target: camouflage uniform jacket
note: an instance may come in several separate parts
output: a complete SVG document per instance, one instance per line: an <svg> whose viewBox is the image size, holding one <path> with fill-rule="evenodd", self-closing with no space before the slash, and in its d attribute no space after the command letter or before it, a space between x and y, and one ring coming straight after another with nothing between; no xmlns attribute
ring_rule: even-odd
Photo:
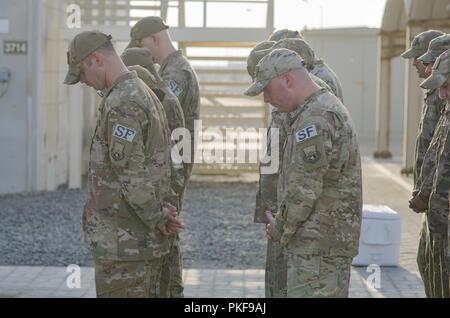
<svg viewBox="0 0 450 318"><path fill-rule="evenodd" d="M192 68L188 60L182 54L181 50L178 50L167 57L162 64L159 72L164 81L168 84L169 87L179 100L184 113L186 127L191 133L192 139L194 135L194 121L199 119L200 109L200 98L199 85L195 71Z"/></svg>
<svg viewBox="0 0 450 318"><path fill-rule="evenodd" d="M424 99L424 103L416 144L415 153L414 176L415 189L419 189L420 174L424 157L429 147L437 126L446 104L446 102L440 99L438 95L438 90L427 91Z"/></svg>
<svg viewBox="0 0 450 318"><path fill-rule="evenodd" d="M148 91L142 81L138 79L136 73L128 73L119 77L106 93L100 106L100 117L92 140L88 182L88 196L83 215L83 226L86 243L96 258L113 260L130 261L157 258L168 253L168 241L159 230L167 221L162 209L163 199L169 191L170 165L170 148L167 124L156 96Z"/></svg>
<svg viewBox="0 0 450 318"><path fill-rule="evenodd" d="M436 172L439 150L450 129L450 109L448 103L441 115L437 124L432 138L429 144L429 146L424 156L419 175L418 176L415 189L418 193L424 200L428 200L432 190L434 177Z"/></svg>
<svg viewBox="0 0 450 318"><path fill-rule="evenodd" d="M277 211L277 189L279 173L269 174L262 174L260 169L260 174L259 189L256 198L256 208L255 212L254 223L261 223L265 224L267 222L265 214L269 210L274 216ZM286 139L286 132L284 129L284 121L287 115L276 110L271 113L271 122L268 128L267 141L267 151L269 156L271 154L272 142L270 132L272 128L279 130L279 142L278 150L280 154L279 159L279 163L281 163L282 156L281 151ZM314 75L310 74L313 81L321 87L326 89L330 93L334 94L330 87L322 80ZM266 163L269 165L272 163Z"/></svg>
<svg viewBox="0 0 450 318"><path fill-rule="evenodd" d="M278 172L273 174L262 174L260 169L260 174L259 189L256 200L256 208L254 222L257 223L267 223L265 212L268 211L275 215L277 211L277 190L279 174ZM282 147L286 139L286 134L284 128L284 121L287 115L276 110L274 110L271 115L271 120L268 131L267 138L267 153L270 157L272 150L273 142L271 138L271 129L278 129L279 145L278 143L279 161L281 163L281 153ZM270 161L267 165L271 165Z"/></svg>
<svg viewBox="0 0 450 318"><path fill-rule="evenodd" d="M281 243L289 253L311 255L333 255L353 257L358 253L360 231L362 216L362 187L360 153L353 124L347 109L335 96L322 89L312 95L295 111L287 114L287 139L284 147L282 165L278 189L278 196L280 213L276 217L276 230L280 235Z"/></svg>
<svg viewBox="0 0 450 318"><path fill-rule="evenodd" d="M323 60L318 60L314 63L314 67L311 71L311 73L324 81L331 89L336 97L342 102L344 102L342 86L338 77L335 73Z"/></svg>
<svg viewBox="0 0 450 318"><path fill-rule="evenodd" d="M427 219L430 232L442 234L447 234L448 222L448 193L450 186L450 140L449 136L450 132L450 106L447 104L445 111L442 115L434 136L423 162L421 175L422 179L421 187L418 195L428 201Z"/></svg>

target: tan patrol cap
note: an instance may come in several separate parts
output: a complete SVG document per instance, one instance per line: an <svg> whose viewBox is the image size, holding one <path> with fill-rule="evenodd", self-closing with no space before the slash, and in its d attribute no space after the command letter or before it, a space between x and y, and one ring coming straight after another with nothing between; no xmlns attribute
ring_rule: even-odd
<svg viewBox="0 0 450 318"><path fill-rule="evenodd" d="M440 55L434 64L433 69L432 75L427 79L423 82L422 82L420 86L425 89L431 90L432 89L437 89L441 87L450 77L450 49Z"/></svg>
<svg viewBox="0 0 450 318"><path fill-rule="evenodd" d="M140 41L145 38L154 34L158 33L163 30L169 29L169 27L164 21L161 17L155 16L151 16L142 19L137 22L133 27L130 34L131 40L127 48L140 47Z"/></svg>
<svg viewBox="0 0 450 318"><path fill-rule="evenodd" d="M427 52L430 43L433 39L445 34L443 32L435 30L428 30L417 35L413 40L410 48L401 55L404 59L413 59L417 58Z"/></svg>
<svg viewBox="0 0 450 318"><path fill-rule="evenodd" d="M277 42L283 39L290 38L294 38L303 39L303 38L300 32L295 30L283 29L281 29L276 31L270 36L269 41L272 41Z"/></svg>
<svg viewBox="0 0 450 318"><path fill-rule="evenodd" d="M155 79L155 83L159 84L163 81L157 71L153 62L153 58L149 50L145 48L128 48L122 53L121 57L124 63L128 67L138 65L146 69L151 73L153 78ZM138 74L139 76L139 71Z"/></svg>
<svg viewBox="0 0 450 318"><path fill-rule="evenodd" d="M279 41L273 46L273 49L282 48L288 49L293 51L300 55L303 59L308 69L312 69L314 66L315 58L315 54L313 50L309 44L305 41L301 39L286 38Z"/></svg>
<svg viewBox="0 0 450 318"><path fill-rule="evenodd" d="M68 72L65 79L64 84L73 85L79 82L80 78L80 63L91 54L105 44L111 41L112 37L111 35L107 35L98 31L85 31L75 36L73 40L70 42L69 49L67 53L67 61L69 68Z"/></svg>
<svg viewBox="0 0 450 318"><path fill-rule="evenodd" d="M255 70L257 65L262 58L269 53L265 50L271 49L276 42L266 40L257 44L251 51L248 57L247 62L247 70L249 75L253 78L255 77Z"/></svg>
<svg viewBox="0 0 450 318"><path fill-rule="evenodd" d="M275 49L262 59L258 64L255 71L256 75L255 80L251 86L244 92L244 95L251 96L255 96L259 95L270 82L273 79L296 69L304 68L304 61L296 52L286 49Z"/></svg>
<svg viewBox="0 0 450 318"><path fill-rule="evenodd" d="M419 57L418 59L424 63L431 63L435 62L438 57L444 52L448 49L450 49L450 34L445 34L434 39L430 42L428 50L425 54Z"/></svg>

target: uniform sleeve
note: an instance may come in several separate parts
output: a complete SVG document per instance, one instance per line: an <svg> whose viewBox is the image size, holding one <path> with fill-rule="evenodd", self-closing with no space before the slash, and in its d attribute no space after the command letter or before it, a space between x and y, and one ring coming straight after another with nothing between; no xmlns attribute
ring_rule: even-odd
<svg viewBox="0 0 450 318"><path fill-rule="evenodd" d="M263 174L262 168L268 168L275 163L271 161L270 161L260 164L260 179L258 192L256 198L256 207L254 221L256 223L267 223L266 211L270 211L274 214L278 211L277 191L279 176L279 171L274 171L270 174ZM278 112L273 112L267 134L267 155L271 158L275 155L272 151L272 146L274 143L271 138L278 138L278 148L275 152L279 154L285 139L283 135L280 131L283 125L283 120ZM279 156L277 159L278 163L280 162Z"/></svg>
<svg viewBox="0 0 450 318"><path fill-rule="evenodd" d="M182 163L177 163L171 160L171 177L170 188L168 196L166 197L166 201L170 203L180 210L181 204L179 200L184 189L185 178L184 175L184 167ZM185 126L184 116L179 102L175 97L171 98L167 97L163 102L164 109L168 120L169 127L171 132L179 128L184 128ZM180 153L181 144L179 144L180 140L175 139L175 140L171 138L171 143L172 149L179 153Z"/></svg>
<svg viewBox="0 0 450 318"><path fill-rule="evenodd" d="M332 149L333 129L326 119L317 117L301 126L299 130L293 132L294 146L292 158L285 158L291 161L287 172L286 195L281 205L281 215L277 216L282 218L284 222L281 239L281 243L285 246L289 242L302 225L310 216L318 199L321 195L323 190L323 179L329 168Z"/></svg>
<svg viewBox="0 0 450 318"><path fill-rule="evenodd" d="M122 195L125 200L134 210L140 219L150 228L161 228L167 222L162 210L161 202L156 195L152 174L145 162L146 158L145 153L143 131L149 124L145 113L136 105L123 105L110 111L107 118L108 124L107 130L108 134L109 156L112 165L113 171L118 177L121 187L121 193L116 195Z"/></svg>
<svg viewBox="0 0 450 318"><path fill-rule="evenodd" d="M171 71L164 75L163 78L169 87L170 89L178 99L181 105L183 105L185 99L189 88L188 83L188 79L185 72L183 71L176 71L178 72Z"/></svg>
<svg viewBox="0 0 450 318"><path fill-rule="evenodd" d="M421 168L418 175L414 189L414 190L418 192L421 197L427 199L431 193L434 176L436 168L437 155L439 143L439 135L441 135L441 130L444 123L445 116L443 114L440 118L434 131L434 135L432 139L428 148L425 153L421 164Z"/></svg>

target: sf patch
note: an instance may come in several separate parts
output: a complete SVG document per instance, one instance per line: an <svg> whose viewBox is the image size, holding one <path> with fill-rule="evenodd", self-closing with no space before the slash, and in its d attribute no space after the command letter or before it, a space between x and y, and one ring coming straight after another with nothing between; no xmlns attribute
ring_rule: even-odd
<svg viewBox="0 0 450 318"><path fill-rule="evenodd" d="M137 132L134 130L125 126L119 124L117 125L116 125L114 129L113 136L126 141L131 142L133 141L135 137Z"/></svg>
<svg viewBox="0 0 450 318"><path fill-rule="evenodd" d="M183 90L175 81L171 80L169 82L169 87L174 94L178 97L183 93Z"/></svg>
<svg viewBox="0 0 450 318"><path fill-rule="evenodd" d="M318 136L317 130L315 125L311 125L309 126L304 128L297 132L295 136L297 144L298 143L303 142L316 136Z"/></svg>
<svg viewBox="0 0 450 318"><path fill-rule="evenodd" d="M117 142L113 144L111 155L112 159L116 161L120 161L124 159L125 158L125 154L124 152L125 146L122 144L118 142Z"/></svg>
<svg viewBox="0 0 450 318"><path fill-rule="evenodd" d="M312 164L316 163L320 160L322 155L321 154L317 149L316 145L312 145L303 149L304 156L303 159L304 162Z"/></svg>

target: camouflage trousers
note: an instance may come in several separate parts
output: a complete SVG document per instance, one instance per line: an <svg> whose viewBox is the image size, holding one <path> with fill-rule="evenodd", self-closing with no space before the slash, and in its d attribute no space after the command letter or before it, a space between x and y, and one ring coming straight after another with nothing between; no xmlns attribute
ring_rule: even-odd
<svg viewBox="0 0 450 318"><path fill-rule="evenodd" d="M446 234L432 233L429 229L428 221L425 214L423 225L421 232L417 258L417 262L422 279L424 283L425 293L428 298L449 298L449 276L447 266L447 251L448 243Z"/></svg>
<svg viewBox="0 0 450 318"><path fill-rule="evenodd" d="M97 295L98 298L158 298L160 293L160 282L163 258L143 261L129 261L95 260L95 279Z"/></svg>
<svg viewBox="0 0 450 318"><path fill-rule="evenodd" d="M285 254L283 248L279 243L268 240L267 247L266 265L265 272L265 298L286 298L287 278L287 267Z"/></svg>
<svg viewBox="0 0 450 318"><path fill-rule="evenodd" d="M352 259L348 257L321 255L303 255L288 253L287 256L287 298L348 298L348 294L350 279L350 272Z"/></svg>
<svg viewBox="0 0 450 318"><path fill-rule="evenodd" d="M172 239L169 253L164 259L163 267L162 272L161 283L160 296L163 298L184 298L184 291L182 271L183 271L181 248L180 247L180 241L178 235Z"/></svg>

